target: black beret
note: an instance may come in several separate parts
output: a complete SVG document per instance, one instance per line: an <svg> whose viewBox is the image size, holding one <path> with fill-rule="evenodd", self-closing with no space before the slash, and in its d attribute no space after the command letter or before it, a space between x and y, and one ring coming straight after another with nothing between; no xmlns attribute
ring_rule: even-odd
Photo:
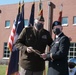
<svg viewBox="0 0 76 75"><path fill-rule="evenodd" d="M44 23L44 17L43 16L40 16L37 18L39 21L43 21Z"/></svg>
<svg viewBox="0 0 76 75"><path fill-rule="evenodd" d="M52 30L54 26L56 26L60 25L61 27L61 22L57 21L54 21L52 25Z"/></svg>

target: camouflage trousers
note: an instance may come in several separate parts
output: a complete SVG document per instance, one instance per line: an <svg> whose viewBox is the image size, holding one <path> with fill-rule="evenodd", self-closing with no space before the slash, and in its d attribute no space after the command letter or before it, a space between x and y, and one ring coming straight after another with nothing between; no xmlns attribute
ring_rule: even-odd
<svg viewBox="0 0 76 75"><path fill-rule="evenodd" d="M19 70L20 75L43 75L43 71L33 72L34 71L24 70L21 66L20 68L20 72Z"/></svg>

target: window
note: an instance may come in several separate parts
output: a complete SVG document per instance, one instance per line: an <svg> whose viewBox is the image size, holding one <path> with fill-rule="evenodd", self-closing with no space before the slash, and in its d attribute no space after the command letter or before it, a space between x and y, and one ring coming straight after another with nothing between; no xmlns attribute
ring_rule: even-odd
<svg viewBox="0 0 76 75"><path fill-rule="evenodd" d="M8 20L6 21L5 22L5 27L8 28L10 27L10 21Z"/></svg>
<svg viewBox="0 0 76 75"><path fill-rule="evenodd" d="M28 25L28 19L25 19L24 22L25 27L29 26Z"/></svg>
<svg viewBox="0 0 76 75"><path fill-rule="evenodd" d="M7 47L7 43L5 41L4 45L4 49L3 58L8 58L10 56L10 52Z"/></svg>
<svg viewBox="0 0 76 75"><path fill-rule="evenodd" d="M73 19L73 24L76 25L76 16L74 16Z"/></svg>
<svg viewBox="0 0 76 75"><path fill-rule="evenodd" d="M71 58L76 57L76 43L72 43L71 42L70 47L68 58Z"/></svg>
<svg viewBox="0 0 76 75"><path fill-rule="evenodd" d="M68 17L63 17L62 20L62 26L67 26L68 24Z"/></svg>

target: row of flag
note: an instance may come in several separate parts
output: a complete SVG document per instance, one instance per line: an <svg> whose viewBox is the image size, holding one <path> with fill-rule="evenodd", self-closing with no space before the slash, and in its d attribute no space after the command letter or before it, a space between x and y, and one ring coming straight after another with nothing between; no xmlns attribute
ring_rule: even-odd
<svg viewBox="0 0 76 75"><path fill-rule="evenodd" d="M19 4L18 13L14 22L13 27L11 31L11 33L9 37L8 43L8 47L11 52L10 58L7 70L6 75L19 75L19 71L18 73L19 69L19 50L17 48L16 49L14 45L17 40L18 37L24 27L24 0L22 4L19 2ZM29 25L27 26L33 26L34 24L34 20L35 6L35 2L33 2L31 9L31 11L29 21ZM43 16L43 11L42 4L41 0L40 0L39 7L39 12L38 16ZM62 9L59 14L58 22L59 20L61 23L62 17Z"/></svg>

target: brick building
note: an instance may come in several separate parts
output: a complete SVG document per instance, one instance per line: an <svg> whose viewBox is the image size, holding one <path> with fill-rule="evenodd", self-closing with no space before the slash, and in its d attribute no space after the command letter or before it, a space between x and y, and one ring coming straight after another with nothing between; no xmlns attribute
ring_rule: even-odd
<svg viewBox="0 0 76 75"><path fill-rule="evenodd" d="M76 57L76 34L75 36L76 32L76 9L75 11L76 5L76 0L68 0L70 1L66 0L63 0L64 1L62 2L62 0L61 0L46 0L42 2L43 4L43 15L45 19L45 23L44 28L50 31L51 33L51 25L49 25L49 21L51 20L50 24L51 23L55 20L58 20L60 8L61 2L62 4L63 2L63 8L62 19L63 32L68 36L72 38L70 49L68 57ZM8 38L10 34L11 29L15 18L16 18L18 10L18 4L11 4L7 5L0 5L0 11L1 9L0 18L0 61L7 60L9 57L10 52L8 51L7 46ZM31 8L32 2L28 2L30 3L25 3L24 10L25 8L24 12L25 12L24 16L25 20L25 26L29 24L28 23L30 15ZM38 8L39 2L35 2L35 19L38 15L38 10L39 10ZM50 9L49 7L49 3L51 3L50 5ZM53 35L52 33L52 37L54 37ZM54 8L51 7L54 6ZM51 16L48 15L52 14L51 15Z"/></svg>

